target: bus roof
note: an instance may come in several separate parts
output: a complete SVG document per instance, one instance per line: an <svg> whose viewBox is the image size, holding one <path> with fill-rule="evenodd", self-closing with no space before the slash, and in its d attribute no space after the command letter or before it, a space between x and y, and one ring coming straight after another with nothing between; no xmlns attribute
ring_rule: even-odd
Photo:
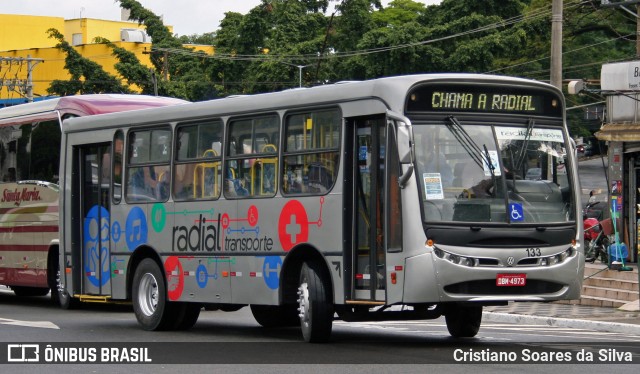
<svg viewBox="0 0 640 374"><path fill-rule="evenodd" d="M331 105L335 103L374 98L384 103L388 109L400 112L404 107L407 92L413 85L423 82L457 82L481 85L491 83L513 84L525 86L536 86L559 92L554 86L542 82L520 78L494 75L459 73L441 73L398 76L362 81L341 82L307 88L299 88L265 94L245 95L192 103L189 104L188 114L185 114L184 108L176 107L163 108L155 111L140 113L137 120L126 113L95 117L90 120L74 119L67 122L68 127L62 130L68 132L104 126L115 126L134 123L147 123L168 122L181 119L187 116L191 118L247 114L277 109L288 109L312 105Z"/></svg>
<svg viewBox="0 0 640 374"><path fill-rule="evenodd" d="M26 119L33 120L55 120L69 116L83 116L116 112L186 103L188 102L180 99L142 95L116 94L91 94L85 95L68 96L18 105L0 109L0 126L21 123Z"/></svg>

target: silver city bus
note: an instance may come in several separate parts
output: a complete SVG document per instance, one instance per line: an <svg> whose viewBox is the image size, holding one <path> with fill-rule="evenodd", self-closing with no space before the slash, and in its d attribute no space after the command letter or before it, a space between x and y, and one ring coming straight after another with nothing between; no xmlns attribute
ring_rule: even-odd
<svg viewBox="0 0 640 374"><path fill-rule="evenodd" d="M11 288L17 296L38 296L48 294L51 288L55 290L58 259L58 236L60 145L62 121L67 118L178 104L186 101L176 99L139 95L98 94L61 97L30 103L21 104L0 109L0 284ZM58 293L53 291L52 296L55 301Z"/></svg>
<svg viewBox="0 0 640 374"><path fill-rule="evenodd" d="M575 153L566 125L562 92L549 85L524 79L472 74L439 74L392 77L123 113L66 120L62 140L65 153L61 167L61 278L60 297L65 308L81 301L132 301L137 321L147 330L188 329L195 324L203 307L230 312L249 305L256 320L263 326L300 325L305 341L321 342L329 339L335 314L344 321L444 318L452 337L475 337L480 327L483 306L504 304L510 301L548 301L579 298L584 262ZM526 178L532 168L537 178Z"/></svg>

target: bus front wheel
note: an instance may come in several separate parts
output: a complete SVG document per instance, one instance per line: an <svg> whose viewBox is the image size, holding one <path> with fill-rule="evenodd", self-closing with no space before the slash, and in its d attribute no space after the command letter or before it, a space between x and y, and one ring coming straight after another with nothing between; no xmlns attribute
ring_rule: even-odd
<svg viewBox="0 0 640 374"><path fill-rule="evenodd" d="M329 289L327 285L328 280L324 279L321 272L318 269L318 265L314 263L304 263L301 269L298 291L298 309L303 337L306 342L317 343L327 342L330 337L334 312L332 303L328 293Z"/></svg>
<svg viewBox="0 0 640 374"><path fill-rule="evenodd" d="M482 314L482 306L477 306L457 305L455 304L450 306L445 314L445 320L447 328L451 336L456 338L473 337L478 333L481 324Z"/></svg>
<svg viewBox="0 0 640 374"><path fill-rule="evenodd" d="M171 328L176 317L175 304L168 302L167 297L163 274L158 264L152 259L147 258L141 261L135 272L133 281L132 298L134 312L138 321L144 330L165 330Z"/></svg>

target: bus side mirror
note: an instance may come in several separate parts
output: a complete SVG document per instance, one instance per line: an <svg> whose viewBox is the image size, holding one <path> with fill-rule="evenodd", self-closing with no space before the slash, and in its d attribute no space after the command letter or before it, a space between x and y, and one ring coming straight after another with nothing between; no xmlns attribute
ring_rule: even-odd
<svg viewBox="0 0 640 374"><path fill-rule="evenodd" d="M412 164L413 160L413 143L411 133L411 128L404 123L398 123L397 132L397 143L398 147L399 159L401 164Z"/></svg>
<svg viewBox="0 0 640 374"><path fill-rule="evenodd" d="M414 154L414 150L413 135L410 120L403 116L387 110L387 117L389 125L393 131L397 145L398 157L400 165L400 170L401 174L398 181L400 188L404 188L407 182L413 173ZM406 170L402 167L406 165Z"/></svg>

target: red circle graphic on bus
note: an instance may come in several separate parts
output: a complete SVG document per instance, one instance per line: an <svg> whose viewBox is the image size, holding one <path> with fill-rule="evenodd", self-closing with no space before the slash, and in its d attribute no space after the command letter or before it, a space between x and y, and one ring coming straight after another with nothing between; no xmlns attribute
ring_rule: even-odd
<svg viewBox="0 0 640 374"><path fill-rule="evenodd" d="M248 222L250 226L254 227L257 225L258 221L258 209L253 205L251 205L248 210L247 217Z"/></svg>
<svg viewBox="0 0 640 374"><path fill-rule="evenodd" d="M228 214L226 213L224 213L221 218L223 230L224 229L226 230L230 225L230 219Z"/></svg>
<svg viewBox="0 0 640 374"><path fill-rule="evenodd" d="M168 298L173 301L178 300L183 292L184 286L184 275L182 267L178 257L174 256L169 256L165 262L165 269L167 280L167 289Z"/></svg>
<svg viewBox="0 0 640 374"><path fill-rule="evenodd" d="M298 200L291 200L285 204L280 214L278 229L279 238L282 246L285 251L288 251L292 249L294 245L307 241L309 233L309 225L307 213L303 205Z"/></svg>

